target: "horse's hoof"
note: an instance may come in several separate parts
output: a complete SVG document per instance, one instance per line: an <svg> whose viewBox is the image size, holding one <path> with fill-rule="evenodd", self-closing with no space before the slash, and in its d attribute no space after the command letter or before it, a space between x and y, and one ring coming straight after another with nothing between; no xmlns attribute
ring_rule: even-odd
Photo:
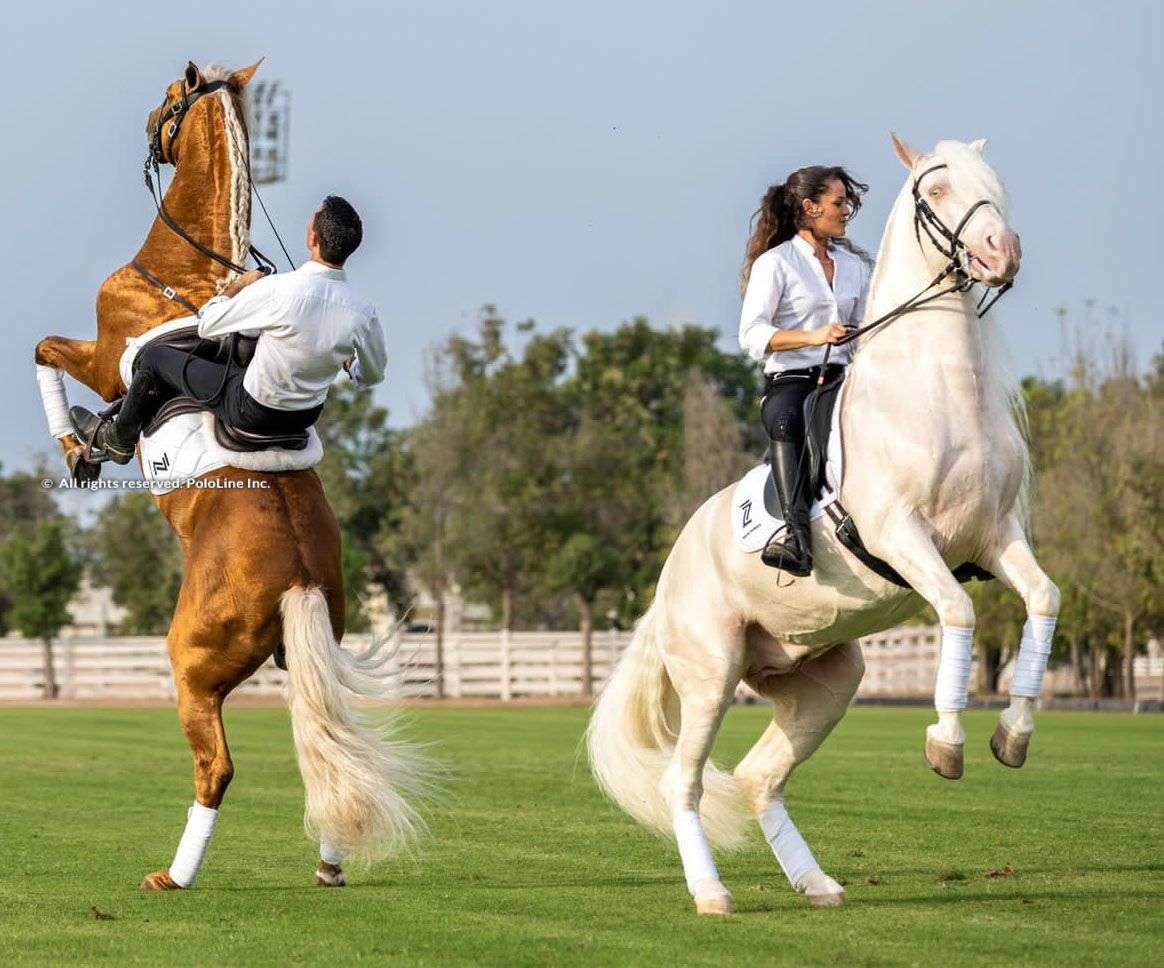
<svg viewBox="0 0 1164 968"><path fill-rule="evenodd" d="M963 745L949 743L935 739L927 734L924 751L925 760L928 766L936 773L944 778L954 780L962 778L964 770L963 753Z"/></svg>
<svg viewBox="0 0 1164 968"><path fill-rule="evenodd" d="M346 887L346 880L340 866L321 861L315 872L315 885L319 887Z"/></svg>
<svg viewBox="0 0 1164 968"><path fill-rule="evenodd" d="M1031 734L1021 735L1010 732L1000 722L991 738L990 743L991 750L996 759L1005 766L1012 768L1020 768L1025 764Z"/></svg>
<svg viewBox="0 0 1164 968"><path fill-rule="evenodd" d="M160 891L183 890L182 886L176 883L170 875L168 870L160 870L147 875L140 885L140 889L146 891Z"/></svg>
<svg viewBox="0 0 1164 968"><path fill-rule="evenodd" d="M805 897L811 905L818 907L841 907L844 903L844 889L839 883L819 869L811 872L800 885Z"/></svg>
<svg viewBox="0 0 1164 968"><path fill-rule="evenodd" d="M696 885L694 897L697 913L701 915L726 915L732 913L732 899L730 894L722 884L717 881L713 882L709 880Z"/></svg>

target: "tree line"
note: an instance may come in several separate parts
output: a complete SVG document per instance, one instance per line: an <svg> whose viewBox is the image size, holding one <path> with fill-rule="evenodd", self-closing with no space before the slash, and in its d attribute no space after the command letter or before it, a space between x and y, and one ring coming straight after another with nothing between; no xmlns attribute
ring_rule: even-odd
<svg viewBox="0 0 1164 968"><path fill-rule="evenodd" d="M758 418L760 374L751 361L718 347L718 331L692 325L660 328L639 317L609 331L539 330L531 320L512 325L486 305L472 334L451 337L431 352L425 364L430 408L415 426L395 429L369 393L338 384L318 425L326 450L319 472L341 525L351 630L367 628L366 600L376 592L405 614L422 588L437 605L438 658L444 625L443 604L453 589L490 606L498 628L580 628L587 645L595 627L629 626L645 609L666 554L686 519L704 500L763 458L765 442ZM1024 385L1036 479L1031 522L1038 553L1064 594L1056 648L1072 664L1080 693L1129 696L1134 688L1131 659L1138 645L1160 630L1162 555L1160 496L1164 479L1159 410L1164 387L1164 353L1142 374L1124 351L1102 361L1080 352L1063 380L1027 379ZM110 499L87 529L63 517L35 475L0 475L0 626L48 641L66 621L64 606L84 571L128 611L122 633L165 632L182 577L177 544L149 496L137 491ZM1021 603L995 581L972 586L979 613L980 688L993 691L1000 668L1018 643L1024 615Z"/></svg>

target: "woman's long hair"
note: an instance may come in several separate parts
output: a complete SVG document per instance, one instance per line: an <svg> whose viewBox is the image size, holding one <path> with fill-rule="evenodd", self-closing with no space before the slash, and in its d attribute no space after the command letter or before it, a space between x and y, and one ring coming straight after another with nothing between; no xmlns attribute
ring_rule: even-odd
<svg viewBox="0 0 1164 968"><path fill-rule="evenodd" d="M806 199L818 201L833 180L841 180L852 209L852 217L861 207L863 194L869 189L867 185L859 182L841 166L809 166L793 172L784 183L769 187L752 219L752 233L747 242L745 259L741 274L741 292L745 292L753 263L761 254L793 237L801 226L803 215L803 203ZM867 253L847 239L835 239L836 242L868 262L872 261Z"/></svg>

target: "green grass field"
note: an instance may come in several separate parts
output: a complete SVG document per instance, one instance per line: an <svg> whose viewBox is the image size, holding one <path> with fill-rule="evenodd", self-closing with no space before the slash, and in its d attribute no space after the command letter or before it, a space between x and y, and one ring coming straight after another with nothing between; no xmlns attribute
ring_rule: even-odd
<svg viewBox="0 0 1164 968"><path fill-rule="evenodd" d="M452 771L448 803L432 813L432 837L417 858L349 872L350 888L332 892L310 886L315 853L300 831L302 800L286 715L281 709L238 708L227 712L237 774L196 890L160 896L136 889L144 873L169 864L191 796L190 761L172 709L0 708L0 964L494 964L1099 965L1159 964L1164 937L1164 717L1042 713L1031 759L1022 771L1006 770L991 759L986 745L996 714L969 712L967 777L958 784L941 780L923 767L920 746L929 710L856 708L790 786L787 803L826 871L847 882L848 906L839 910L813 909L791 891L757 831L753 847L718 859L739 913L719 920L694 915L673 847L643 831L597 795L579 747L585 709L536 707L471 709L424 707L411 712L414 734L433 741ZM716 758L733 764L765 725L764 708L735 708L726 720ZM1010 865L1013 875L987 879L983 873Z"/></svg>

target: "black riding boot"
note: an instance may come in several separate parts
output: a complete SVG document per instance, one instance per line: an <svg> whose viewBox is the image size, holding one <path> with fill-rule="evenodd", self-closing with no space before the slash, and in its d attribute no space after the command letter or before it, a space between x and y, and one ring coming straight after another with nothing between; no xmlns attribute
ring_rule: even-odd
<svg viewBox="0 0 1164 968"><path fill-rule="evenodd" d="M783 534L772 539L763 550L761 556L764 563L798 577L810 575L812 568L811 534L809 523L810 498L809 489L802 476L801 446L791 441L772 441L771 462L774 482L786 527Z"/></svg>
<svg viewBox="0 0 1164 968"><path fill-rule="evenodd" d="M94 463L109 461L124 465L130 462L135 454L136 440L124 440L117 432L116 424L113 418L104 418L82 406L71 406L70 415L73 425L81 439L87 446L86 459Z"/></svg>
<svg viewBox="0 0 1164 968"><path fill-rule="evenodd" d="M149 369L141 368L135 375L115 418L104 418L83 407L77 406L70 407L70 416L82 440L89 444L89 460L95 462L110 460L119 464L127 464L133 459L137 442L142 430L156 414L162 405L174 392Z"/></svg>

